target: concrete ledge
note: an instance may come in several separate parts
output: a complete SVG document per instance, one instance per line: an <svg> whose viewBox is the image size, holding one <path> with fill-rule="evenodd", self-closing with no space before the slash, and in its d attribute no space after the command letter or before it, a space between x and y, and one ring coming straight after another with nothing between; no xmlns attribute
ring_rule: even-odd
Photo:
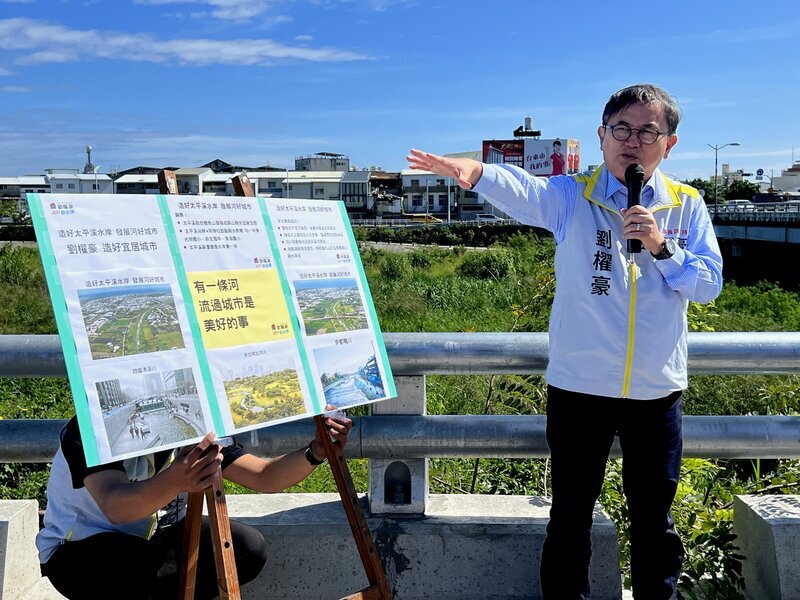
<svg viewBox="0 0 800 600"><path fill-rule="evenodd" d="M538 578L540 555L549 514L549 501L538 497L473 495L429 495L426 516L369 516L368 522L396 600L535 600L541 597ZM333 600L355 592L368 585L338 494L276 494L272 495L228 495L230 517L257 527L264 534L268 547L268 563L260 577L241 589L243 600ZM622 597L616 531L607 516L598 509L595 514L592 540L593 554L590 573L593 600L617 600ZM59 600L59 596L44 578L25 597L34 600Z"/></svg>
<svg viewBox="0 0 800 600"><path fill-rule="evenodd" d="M745 580L747 597L754 600L800 599L800 496L780 496L737 496L734 501L734 532L738 537L737 542L745 558L743 572Z"/></svg>
<svg viewBox="0 0 800 600"><path fill-rule="evenodd" d="M39 581L40 574L37 551L35 545L35 537L38 532L38 503L34 500L0 500L0 597L6 600L29 599L27 591Z"/></svg>
<svg viewBox="0 0 800 600"><path fill-rule="evenodd" d="M538 497L471 495L430 495L425 516L384 515L367 518L388 579L397 600L524 600L540 599L538 576L539 559L549 513L549 502ZM332 600L363 589L367 582L338 494L278 494L228 497L230 516L259 528L267 541L270 560L259 578L242 589L243 598L270 600ZM609 518L598 510L595 515L592 541L594 549L590 575L593 599L621 599L621 583L616 532Z"/></svg>

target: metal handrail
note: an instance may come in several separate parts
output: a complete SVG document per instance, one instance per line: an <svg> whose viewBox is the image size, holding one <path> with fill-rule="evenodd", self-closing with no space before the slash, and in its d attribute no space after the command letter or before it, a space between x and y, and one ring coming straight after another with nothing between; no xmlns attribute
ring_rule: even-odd
<svg viewBox="0 0 800 600"><path fill-rule="evenodd" d="M548 338L546 333L492 333L449 332L445 333L385 333L384 337L392 369L395 375L405 376L441 374L543 374L547 364ZM742 332L716 333L688 333L688 351L689 371L694 374L800 374L800 332ZM66 377L66 372L59 335L0 335L0 377Z"/></svg>
<svg viewBox="0 0 800 600"><path fill-rule="evenodd" d="M345 453L349 458L482 457L547 457L544 415L512 416L409 416L389 415L357 418ZM386 346L395 376L419 376L433 374L520 374L543 373L547 363L547 335L540 333L385 333ZM688 457L727 458L800 458L800 417L762 416L685 416L684 421L684 455ZM736 333L694 333L689 335L689 369L693 374L800 374L800 333ZM58 336L5 336L0 336L0 377L63 377L66 373ZM64 420L0 420L0 462L49 462L57 448L58 432ZM274 456L303 446L314 434L314 424L308 419L253 431L242 440L251 451L264 456ZM611 456L620 454L616 446Z"/></svg>
<svg viewBox="0 0 800 600"><path fill-rule="evenodd" d="M393 415L385 416L353 417L353 426L345 452L347 458L543 458L550 456L545 434L545 417L541 415L446 415L442 416L424 415L410 416ZM685 458L800 458L800 417L771 416L683 416L683 453ZM58 432L66 421L51 419L33 420L0 420L0 462L48 463L58 449ZM315 428L311 418L260 429L238 437L248 451L260 456L276 456L301 448L314 436ZM610 452L613 458L621 455L617 441Z"/></svg>

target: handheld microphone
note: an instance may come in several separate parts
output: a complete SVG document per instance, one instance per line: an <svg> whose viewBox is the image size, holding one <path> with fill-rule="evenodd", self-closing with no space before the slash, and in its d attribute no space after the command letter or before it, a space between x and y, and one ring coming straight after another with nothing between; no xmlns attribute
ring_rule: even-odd
<svg viewBox="0 0 800 600"><path fill-rule="evenodd" d="M625 181L628 197L628 209L641 203L641 193L644 181L644 168L639 164L635 163L630 165L626 168L625 175ZM627 253L639 253L643 250L641 240L635 239L627 239Z"/></svg>

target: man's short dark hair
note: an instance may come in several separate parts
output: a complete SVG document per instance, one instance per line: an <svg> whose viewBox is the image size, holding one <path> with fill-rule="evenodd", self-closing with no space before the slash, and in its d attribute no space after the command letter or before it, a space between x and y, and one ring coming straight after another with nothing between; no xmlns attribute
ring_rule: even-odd
<svg viewBox="0 0 800 600"><path fill-rule="evenodd" d="M554 147L556 145L560 146L562 145L560 140L559 139L555 139L553 143Z"/></svg>
<svg viewBox="0 0 800 600"><path fill-rule="evenodd" d="M666 120L669 135L676 133L681 116L677 100L660 87L652 84L638 84L620 90L611 96L604 108L602 120L603 125L607 125L611 117L629 106L636 104L653 104L661 106Z"/></svg>

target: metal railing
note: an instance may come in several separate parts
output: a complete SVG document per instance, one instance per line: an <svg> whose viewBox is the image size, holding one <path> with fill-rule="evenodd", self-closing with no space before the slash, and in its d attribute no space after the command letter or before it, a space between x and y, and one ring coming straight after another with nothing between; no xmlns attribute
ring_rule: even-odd
<svg viewBox="0 0 800 600"><path fill-rule="evenodd" d="M720 205L714 209L715 217L714 222L749 223L768 223L795 224L800 223L800 206L794 200L793 202L744 204L730 205Z"/></svg>
<svg viewBox="0 0 800 600"><path fill-rule="evenodd" d="M349 458L514 457L547 457L544 415L515 416L374 416L357 418L346 451ZM420 377L431 375L543 374L547 361L547 333L396 333L384 335L390 360L395 377ZM800 458L800 417L772 416L684 416L684 456L714 458ZM800 333L736 333L695 333L689 335L689 370L694 374L800 374ZM0 377L64 377L66 372L58 336L0 336ZM57 434L64 421L54 420L0 420L0 462L49 462L57 447ZM314 426L310 419L257 430L242 437L251 451L264 456L272 456L301 447L313 435ZM616 446L611 455L620 454Z"/></svg>

